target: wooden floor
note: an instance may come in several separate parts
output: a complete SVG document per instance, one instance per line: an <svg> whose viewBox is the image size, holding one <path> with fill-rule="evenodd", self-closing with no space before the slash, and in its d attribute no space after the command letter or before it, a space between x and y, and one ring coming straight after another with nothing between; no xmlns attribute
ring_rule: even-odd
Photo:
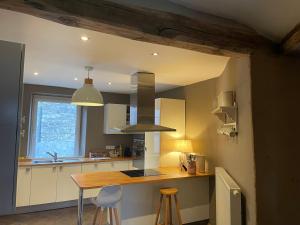
<svg viewBox="0 0 300 225"><path fill-rule="evenodd" d="M77 217L77 207L68 208L53 210L39 212L23 214L16 215L4 216L0 217L0 225L76 225ZM94 206L85 206L84 211L84 225L91 225L93 220L94 210L95 210Z"/></svg>
<svg viewBox="0 0 300 225"><path fill-rule="evenodd" d="M77 215L77 207L68 208L53 210L39 212L23 214L16 215L4 216L0 217L0 225L76 225ZM94 206L85 206L84 211L84 225L91 225L92 223L95 210ZM207 225L207 220L202 222L198 222L189 224L190 225Z"/></svg>

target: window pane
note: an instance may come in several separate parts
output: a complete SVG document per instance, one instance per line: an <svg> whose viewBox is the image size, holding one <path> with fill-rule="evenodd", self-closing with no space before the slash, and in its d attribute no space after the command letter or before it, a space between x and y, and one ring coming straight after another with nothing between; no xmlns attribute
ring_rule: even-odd
<svg viewBox="0 0 300 225"><path fill-rule="evenodd" d="M37 101L36 111L36 115L35 144L34 143L35 149L33 150L35 158L46 157L50 157L46 153L47 151L52 152L54 151L58 153L59 157L64 157L77 156L79 151L76 151L76 144L77 138L76 134L77 122L77 107L69 103L62 102L44 101Z"/></svg>

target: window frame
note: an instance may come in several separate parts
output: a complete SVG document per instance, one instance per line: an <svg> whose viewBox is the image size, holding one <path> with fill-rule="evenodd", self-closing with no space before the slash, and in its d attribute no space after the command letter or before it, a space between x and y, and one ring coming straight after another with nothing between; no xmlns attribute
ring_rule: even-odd
<svg viewBox="0 0 300 225"><path fill-rule="evenodd" d="M36 131L37 125L37 106L39 101L56 102L67 103L71 103L71 97L68 96L58 95L36 94L32 94L31 105L31 109L29 123L29 131L28 140L29 138L27 149L28 149L27 154L28 157L33 158L38 158L34 156L36 151L35 148ZM80 106L76 106L77 110L76 115L77 115L76 122L76 140L74 152L77 155L65 157L61 157L58 151L58 157L61 158L71 158L82 157L84 153L83 152L81 148L81 137L82 115L82 107Z"/></svg>

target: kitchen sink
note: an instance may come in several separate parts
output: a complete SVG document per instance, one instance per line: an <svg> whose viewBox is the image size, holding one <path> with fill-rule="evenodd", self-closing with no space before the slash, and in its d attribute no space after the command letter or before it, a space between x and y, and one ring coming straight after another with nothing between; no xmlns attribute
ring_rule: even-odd
<svg viewBox="0 0 300 225"><path fill-rule="evenodd" d="M33 160L32 163L35 164L45 164L54 163L54 161L52 160Z"/></svg>
<svg viewBox="0 0 300 225"><path fill-rule="evenodd" d="M59 159L55 161L53 160L33 160L32 163L35 164L46 164L55 163L74 162L78 162L82 160L80 159Z"/></svg>

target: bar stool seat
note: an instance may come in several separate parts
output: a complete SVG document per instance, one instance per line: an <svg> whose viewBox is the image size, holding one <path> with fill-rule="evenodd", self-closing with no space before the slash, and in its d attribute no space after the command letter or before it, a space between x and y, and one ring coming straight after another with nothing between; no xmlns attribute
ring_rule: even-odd
<svg viewBox="0 0 300 225"><path fill-rule="evenodd" d="M173 188L161 188L160 191L161 194L166 195L173 195L177 194L178 190L179 189Z"/></svg>
<svg viewBox="0 0 300 225"><path fill-rule="evenodd" d="M179 203L177 197L178 189L176 188L161 188L160 191L160 200L156 217L155 225L160 225L159 221L160 217L160 213L163 202L164 200L164 220L163 218L164 223L162 224L167 225L172 225L172 196L174 197L176 209L176 213L178 222L179 225L182 225L182 221L180 213Z"/></svg>
<svg viewBox="0 0 300 225"><path fill-rule="evenodd" d="M119 185L112 185L110 186L106 186L100 189L100 191L97 197L92 199L91 201L96 207L96 212L94 218L93 224L95 225L99 214L99 225L102 225L104 213L103 214L104 209L108 209L109 210L110 220L110 224L112 225L113 223L113 215L114 213L116 225L119 225L120 223L118 215L117 204L121 201L122 195L122 187Z"/></svg>

